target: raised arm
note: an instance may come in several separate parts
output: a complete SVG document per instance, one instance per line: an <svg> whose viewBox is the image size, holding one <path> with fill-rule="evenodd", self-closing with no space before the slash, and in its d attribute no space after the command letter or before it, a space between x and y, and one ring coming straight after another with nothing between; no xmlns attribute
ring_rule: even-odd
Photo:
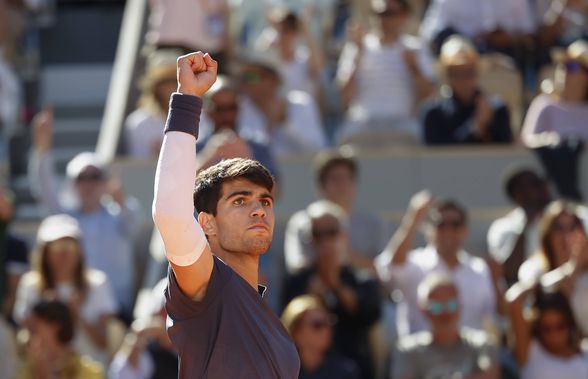
<svg viewBox="0 0 588 379"><path fill-rule="evenodd" d="M412 248L413 240L418 227L432 204L434 200L429 192L425 190L417 193L411 198L408 209L402 219L401 224L388 243L385 249L377 259L383 259L393 265L403 265L406 261L408 254Z"/></svg>
<svg viewBox="0 0 588 379"><path fill-rule="evenodd" d="M217 72L217 63L207 54L197 52L178 58L178 92L172 95L166 129L156 172L154 201L152 210L154 222L163 239L167 258L171 265L179 287L186 296L197 298L204 295L213 267L213 258L204 233L194 216L193 192L197 169L195 149L202 103L201 96L215 83Z"/></svg>
<svg viewBox="0 0 588 379"><path fill-rule="evenodd" d="M512 332L514 336L514 351L515 357L520 367L524 366L527 363L529 350L531 341L531 332L530 327L524 316L524 304L527 297L536 285L533 284L518 282L507 291L505 298L508 303L508 309Z"/></svg>

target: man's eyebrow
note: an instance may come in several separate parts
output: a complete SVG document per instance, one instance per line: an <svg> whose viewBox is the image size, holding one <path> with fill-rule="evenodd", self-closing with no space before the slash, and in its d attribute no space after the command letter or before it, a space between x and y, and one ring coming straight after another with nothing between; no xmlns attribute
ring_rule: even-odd
<svg viewBox="0 0 588 379"><path fill-rule="evenodd" d="M274 199L274 198L270 193L264 192L266 193L261 194L260 198L266 199L270 199L273 203Z"/></svg>
<svg viewBox="0 0 588 379"><path fill-rule="evenodd" d="M225 198L225 200L227 200L233 197L240 196L252 196L253 192L249 190L239 190L228 194Z"/></svg>

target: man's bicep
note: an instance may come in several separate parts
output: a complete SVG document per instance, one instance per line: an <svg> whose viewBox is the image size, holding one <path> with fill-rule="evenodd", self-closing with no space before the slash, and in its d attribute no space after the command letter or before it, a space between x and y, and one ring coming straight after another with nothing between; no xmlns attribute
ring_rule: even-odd
<svg viewBox="0 0 588 379"><path fill-rule="evenodd" d="M212 273L214 263L212 254L208 245L206 245L199 258L193 263L187 266L181 266L170 262L174 274L179 288L185 296L194 299L200 299L203 297Z"/></svg>

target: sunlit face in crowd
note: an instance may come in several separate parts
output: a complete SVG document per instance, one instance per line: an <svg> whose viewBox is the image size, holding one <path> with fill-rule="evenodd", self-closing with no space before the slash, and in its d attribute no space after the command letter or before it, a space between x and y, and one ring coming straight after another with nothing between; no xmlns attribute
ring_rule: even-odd
<svg viewBox="0 0 588 379"><path fill-rule="evenodd" d="M293 332L293 339L299 350L307 350L319 352L325 352L330 348L332 339L332 328L330 318L326 311L320 308L314 308L304 312L298 324Z"/></svg>
<svg viewBox="0 0 588 379"><path fill-rule="evenodd" d="M81 255L79 243L78 241L72 238L66 237L47 243L45 248L46 252L46 258L48 266L52 273L56 276L69 278L73 280L77 269L80 263Z"/></svg>
<svg viewBox="0 0 588 379"><path fill-rule="evenodd" d="M555 266L557 267L569 260L574 245L579 243L586 238L586 232L577 218L567 213L561 213L552 222L549 229L548 242L555 257L553 257Z"/></svg>
<svg viewBox="0 0 588 379"><path fill-rule="evenodd" d="M562 313L556 310L549 309L542 312L539 318L537 325L539 338L543 346L549 351L554 354L565 352L569 347L571 327Z"/></svg>
<svg viewBox="0 0 588 379"><path fill-rule="evenodd" d="M75 189L80 201L82 207L88 207L92 208L99 204L103 195L106 193L107 183L104 172L93 166L86 166L75 179Z"/></svg>
<svg viewBox="0 0 588 379"><path fill-rule="evenodd" d="M280 83L276 73L273 73L262 67L254 65L249 65L244 67L241 73L241 81L243 92L248 96L255 100L262 100L267 99L268 96L274 96L279 88Z"/></svg>
<svg viewBox="0 0 588 379"><path fill-rule="evenodd" d="M326 174L323 182L321 185L321 191L324 198L344 207L347 205L352 203L356 196L357 187L356 183L356 179L350 167L342 163L331 167Z"/></svg>
<svg viewBox="0 0 588 379"><path fill-rule="evenodd" d="M214 125L216 132L225 129L236 130L238 112L239 108L237 94L233 91L229 89L223 89L213 94L210 99L210 105L207 111L207 115Z"/></svg>
<svg viewBox="0 0 588 379"><path fill-rule="evenodd" d="M478 70L476 62L457 65L448 65L445 70L448 84L451 88L455 96L463 100L473 100L473 96L475 95L477 89L478 75Z"/></svg>
<svg viewBox="0 0 588 379"><path fill-rule="evenodd" d="M467 236L468 230L462 215L456 210L449 208L440 211L438 219L432 224L432 235L433 243L439 253L443 256L453 256L461 250Z"/></svg>
<svg viewBox="0 0 588 379"><path fill-rule="evenodd" d="M391 0L387 0L387 5L385 9L379 12L374 12L375 21L381 31L385 35L398 35L402 33L408 19L408 12L402 5L395 1Z"/></svg>
<svg viewBox="0 0 588 379"><path fill-rule="evenodd" d="M423 311L430 323L432 330L449 329L457 328L459 321L460 304L457 290L454 286L448 285L444 286L440 286L432 290L429 295L426 303L423 307Z"/></svg>
<svg viewBox="0 0 588 379"><path fill-rule="evenodd" d="M323 264L332 266L341 264L344 245L346 240L345 235L337 219L331 215L326 215L322 217L312 220L311 235L312 243L316 257L317 262L319 265Z"/></svg>
<svg viewBox="0 0 588 379"><path fill-rule="evenodd" d="M570 59L557 66L555 74L555 87L560 90L565 90L582 98L585 98L588 90L588 69L579 62L575 60Z"/></svg>
<svg viewBox="0 0 588 379"><path fill-rule="evenodd" d="M273 197L267 189L244 179L236 179L223 183L220 198L217 205L217 212L216 217L206 213L200 213L199 220L209 238L210 243L213 251L220 249L227 252L251 255L261 255L268 250L272 239L274 223Z"/></svg>

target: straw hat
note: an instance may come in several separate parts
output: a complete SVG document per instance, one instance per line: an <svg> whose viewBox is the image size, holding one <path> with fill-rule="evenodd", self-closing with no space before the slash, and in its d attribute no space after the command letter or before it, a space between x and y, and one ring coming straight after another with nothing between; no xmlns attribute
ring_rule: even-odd
<svg viewBox="0 0 588 379"><path fill-rule="evenodd" d="M458 35L453 35L446 40L442 45L439 60L440 67L454 66L470 64L477 64L480 57L472 43L467 39Z"/></svg>

